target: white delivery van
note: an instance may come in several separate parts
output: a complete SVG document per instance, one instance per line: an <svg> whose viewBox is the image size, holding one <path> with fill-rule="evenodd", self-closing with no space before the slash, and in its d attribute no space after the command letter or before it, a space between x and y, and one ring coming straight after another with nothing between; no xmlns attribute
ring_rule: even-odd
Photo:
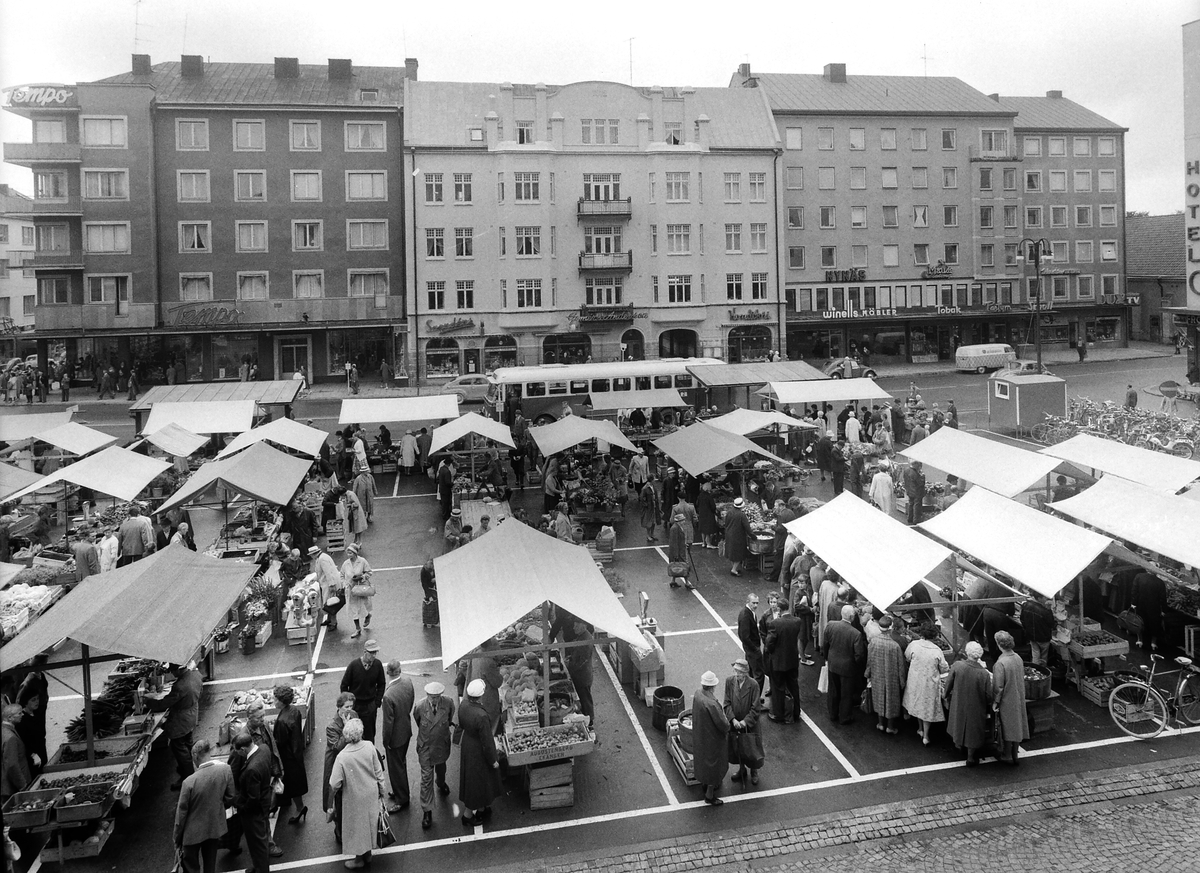
<svg viewBox="0 0 1200 873"><path fill-rule="evenodd" d="M998 369L1017 359L1016 353L1010 345L1004 344L963 345L956 350L956 369L960 371L971 371L982 373L989 369Z"/></svg>

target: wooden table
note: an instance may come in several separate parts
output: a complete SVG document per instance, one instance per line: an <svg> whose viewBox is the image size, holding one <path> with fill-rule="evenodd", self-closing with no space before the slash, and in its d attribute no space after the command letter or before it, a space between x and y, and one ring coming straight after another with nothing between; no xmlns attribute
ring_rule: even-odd
<svg viewBox="0 0 1200 873"><path fill-rule="evenodd" d="M490 520L490 528L494 529L501 520L513 517L509 501L491 502L478 499L463 499L460 505L463 526L471 525L473 533L479 533L481 526L481 517L487 515Z"/></svg>

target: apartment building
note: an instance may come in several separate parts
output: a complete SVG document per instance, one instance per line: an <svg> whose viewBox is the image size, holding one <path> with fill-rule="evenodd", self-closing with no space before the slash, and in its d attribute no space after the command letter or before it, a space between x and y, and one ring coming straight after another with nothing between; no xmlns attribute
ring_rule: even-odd
<svg viewBox="0 0 1200 873"><path fill-rule="evenodd" d="M34 246L34 225L32 219L32 199L12 189L6 184L0 184L0 364L12 357L22 357L32 352L36 285L33 270L26 267L26 262L32 258Z"/></svg>
<svg viewBox="0 0 1200 873"><path fill-rule="evenodd" d="M565 85L407 81L405 88L405 173L412 178L407 260L412 318L411 345L421 377L432 381L506 365L712 355L740 361L761 359L780 344L781 300L777 279L775 190L779 141L762 93L722 88L636 88L610 82L582 82Z"/></svg>

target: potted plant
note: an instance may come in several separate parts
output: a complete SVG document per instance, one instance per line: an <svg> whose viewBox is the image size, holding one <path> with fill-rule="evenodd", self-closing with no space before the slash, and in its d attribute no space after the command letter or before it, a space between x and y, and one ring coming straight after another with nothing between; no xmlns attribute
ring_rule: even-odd
<svg viewBox="0 0 1200 873"><path fill-rule="evenodd" d="M215 653L219 654L228 652L230 632L227 625L216 629L213 635L214 649Z"/></svg>
<svg viewBox="0 0 1200 873"><path fill-rule="evenodd" d="M251 621L248 619L243 625L239 637L241 650L244 655L252 654L256 648L256 639L261 626L261 621Z"/></svg>

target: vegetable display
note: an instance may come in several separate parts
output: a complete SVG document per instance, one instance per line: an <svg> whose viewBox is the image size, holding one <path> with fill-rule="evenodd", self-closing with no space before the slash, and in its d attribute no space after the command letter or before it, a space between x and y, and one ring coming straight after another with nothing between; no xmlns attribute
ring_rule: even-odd
<svg viewBox="0 0 1200 873"><path fill-rule="evenodd" d="M586 742L592 740L587 729L581 722L549 728L536 727L514 731L505 738L510 753L519 753L549 749L561 746L568 746L578 742Z"/></svg>
<svg viewBox="0 0 1200 873"><path fill-rule="evenodd" d="M112 673L106 682L100 695L92 702L92 716L94 736L100 738L115 734L122 730L125 718L133 712L135 692L142 679L141 673ZM82 712L67 725L66 738L71 743L81 742L86 739L86 728L84 716Z"/></svg>
<svg viewBox="0 0 1200 873"><path fill-rule="evenodd" d="M86 786L103 784L111 789L111 783L124 774L110 770L101 772L93 771L81 771L50 779L44 778L39 781L38 787L42 789L71 789L77 792Z"/></svg>
<svg viewBox="0 0 1200 873"><path fill-rule="evenodd" d="M1073 635L1072 641L1084 647L1091 647L1126 642L1125 640L1105 631L1090 631Z"/></svg>
<svg viewBox="0 0 1200 873"><path fill-rule="evenodd" d="M71 789L62 795L59 805L65 806L82 805L103 802L113 790L113 785L111 781L104 782L94 782L77 786Z"/></svg>

